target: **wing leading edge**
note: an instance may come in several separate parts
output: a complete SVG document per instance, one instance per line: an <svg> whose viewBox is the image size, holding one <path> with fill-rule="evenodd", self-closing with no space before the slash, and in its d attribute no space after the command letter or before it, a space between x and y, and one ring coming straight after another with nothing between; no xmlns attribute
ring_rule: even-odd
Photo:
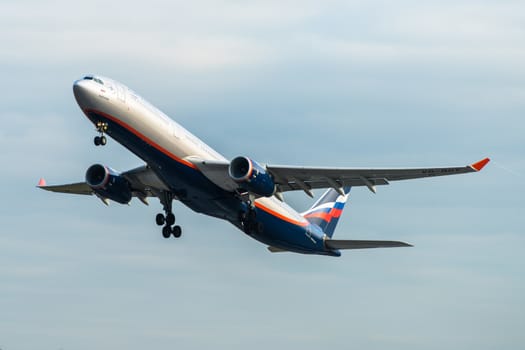
<svg viewBox="0 0 525 350"><path fill-rule="evenodd" d="M342 193L342 189L347 186L365 186L375 193L377 185L387 185L392 181L462 174L480 171L490 161L489 157L466 166L455 167L413 168L393 168L389 169L357 168L340 168L267 165L266 169L272 176L277 186L277 192L302 190L311 195L311 189L333 188ZM198 167L200 171L214 183L225 190L234 191L238 188L238 184L233 181L228 173L229 161L209 161L195 158L190 160Z"/></svg>
<svg viewBox="0 0 525 350"><path fill-rule="evenodd" d="M463 167L412 168L398 169L394 168L390 169L326 168L316 167L272 166L267 166L268 171L274 176L281 192L297 190L306 190L331 187L336 189L340 189L346 186L366 186L374 193L376 185L386 185L393 181L460 174L480 171L491 159L485 157L485 159Z"/></svg>

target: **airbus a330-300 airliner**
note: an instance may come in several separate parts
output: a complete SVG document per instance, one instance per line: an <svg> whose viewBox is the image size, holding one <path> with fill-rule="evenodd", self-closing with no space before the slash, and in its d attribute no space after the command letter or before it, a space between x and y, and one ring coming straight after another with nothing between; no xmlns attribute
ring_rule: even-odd
<svg viewBox="0 0 525 350"><path fill-rule="evenodd" d="M352 186L364 186L375 193L377 185L388 185L392 181L468 173L480 171L490 160L487 158L467 166L457 167L393 169L366 169L263 165L245 156L240 156L229 161L130 89L115 80L95 75L90 75L74 82L73 91L77 102L85 115L95 126L98 133L94 140L95 145L102 146L107 142L107 134L143 160L145 165L120 173L105 165L95 163L86 170L85 181L71 184L48 186L42 178L38 187L48 191L98 196L106 205L110 200L127 205L134 196L146 204L148 197L158 197L165 213L156 214L156 224L162 226L162 233L165 238L181 236L181 227L175 224L175 217L172 211L172 200L178 200L194 211L228 221L251 237L265 244L271 252L291 252L335 256L341 256L340 249L355 249L411 246L405 242L368 240L341 240L331 239ZM313 198L312 189L328 189L309 210L300 214L283 201L283 192L301 190Z"/></svg>

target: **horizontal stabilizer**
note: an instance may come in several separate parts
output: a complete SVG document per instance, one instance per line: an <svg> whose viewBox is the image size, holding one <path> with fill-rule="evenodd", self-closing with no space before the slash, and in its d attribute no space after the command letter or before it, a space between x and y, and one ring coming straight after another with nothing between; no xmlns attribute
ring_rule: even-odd
<svg viewBox="0 0 525 350"><path fill-rule="evenodd" d="M396 241L385 241L363 240L334 240L330 239L325 241L325 246L329 249L358 249L381 248L404 247L410 247L413 246L404 242Z"/></svg>

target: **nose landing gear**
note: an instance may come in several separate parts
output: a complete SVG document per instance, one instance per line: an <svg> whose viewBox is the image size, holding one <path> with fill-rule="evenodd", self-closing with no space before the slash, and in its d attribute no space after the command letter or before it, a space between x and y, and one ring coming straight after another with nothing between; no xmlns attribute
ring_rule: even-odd
<svg viewBox="0 0 525 350"><path fill-rule="evenodd" d="M100 134L100 136L96 136L94 139L94 142L95 146L99 146L99 145L103 146L106 145L107 141L106 136L105 138L104 132L106 132L108 128L108 124L104 122L100 122L100 121L96 123L96 128L97 130Z"/></svg>
<svg viewBox="0 0 525 350"><path fill-rule="evenodd" d="M173 195L169 192L164 192L161 196L161 202L164 208L165 214L160 213L156 215L156 224L159 226L163 226L162 230L162 234L164 238L168 238L172 235L176 238L180 237L182 233L181 227L177 225L174 226L175 222L175 216L172 211L172 205Z"/></svg>

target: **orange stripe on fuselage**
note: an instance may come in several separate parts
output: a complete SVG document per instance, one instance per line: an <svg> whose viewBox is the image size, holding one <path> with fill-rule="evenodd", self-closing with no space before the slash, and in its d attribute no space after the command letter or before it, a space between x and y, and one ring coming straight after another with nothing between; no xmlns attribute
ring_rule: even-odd
<svg viewBox="0 0 525 350"><path fill-rule="evenodd" d="M177 156L166 149L152 140L141 133L126 123L115 117L103 112L91 109L86 109L85 112L87 114L91 112L99 114L110 120L123 127L148 144L178 162L196 170L199 169L192 163Z"/></svg>
<svg viewBox="0 0 525 350"><path fill-rule="evenodd" d="M308 226L307 222L298 221L277 212L265 206L259 202L255 202L255 206L260 209L282 220L298 226Z"/></svg>

